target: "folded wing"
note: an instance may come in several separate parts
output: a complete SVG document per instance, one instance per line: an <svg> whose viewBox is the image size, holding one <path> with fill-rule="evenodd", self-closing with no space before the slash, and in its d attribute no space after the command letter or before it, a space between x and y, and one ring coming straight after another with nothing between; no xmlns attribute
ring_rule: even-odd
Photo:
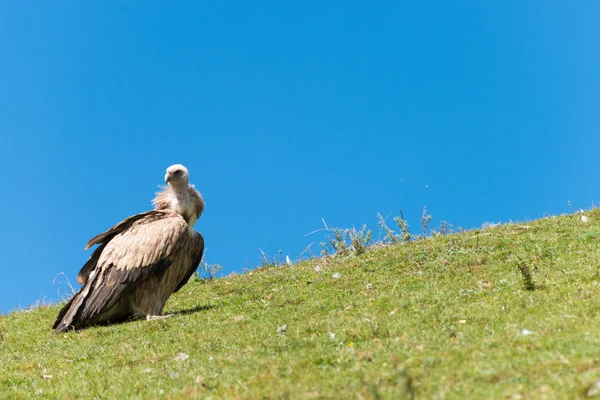
<svg viewBox="0 0 600 400"><path fill-rule="evenodd" d="M204 240L202 235L198 232L193 232L192 258L192 262L187 273L185 277L178 285L174 292L177 292L186 284L197 269L202 260L204 247Z"/></svg>

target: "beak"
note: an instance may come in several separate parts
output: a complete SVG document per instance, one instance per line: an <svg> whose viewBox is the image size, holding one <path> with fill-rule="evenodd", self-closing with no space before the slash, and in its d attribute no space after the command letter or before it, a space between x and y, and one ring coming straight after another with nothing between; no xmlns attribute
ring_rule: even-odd
<svg viewBox="0 0 600 400"><path fill-rule="evenodd" d="M173 175L171 173L167 173L165 176L165 181L167 184L173 179Z"/></svg>

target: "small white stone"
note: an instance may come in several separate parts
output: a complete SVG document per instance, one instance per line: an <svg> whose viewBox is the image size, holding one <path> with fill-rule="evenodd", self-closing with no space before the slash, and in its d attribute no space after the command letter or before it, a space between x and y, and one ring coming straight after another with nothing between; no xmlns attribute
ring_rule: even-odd
<svg viewBox="0 0 600 400"><path fill-rule="evenodd" d="M318 265L314 267L314 271L317 273L321 273L322 271L322 267L319 265Z"/></svg>
<svg viewBox="0 0 600 400"><path fill-rule="evenodd" d="M589 223L589 217L588 217L584 215L581 216L581 221L584 223Z"/></svg>
<svg viewBox="0 0 600 400"><path fill-rule="evenodd" d="M366 286L367 291L368 290L371 290L373 287L374 286L370 283L369 282Z"/></svg>
<svg viewBox="0 0 600 400"><path fill-rule="evenodd" d="M596 381L594 382L588 386L587 392L587 396L589 397L593 397L598 395L599 393L600 395L600 381Z"/></svg>
<svg viewBox="0 0 600 400"><path fill-rule="evenodd" d="M214 359L215 358L211 355L210 357L209 355L209 361L213 361Z"/></svg>
<svg viewBox="0 0 600 400"><path fill-rule="evenodd" d="M523 329L521 333L522 333L523 336L526 336L534 334L535 333L526 329Z"/></svg>
<svg viewBox="0 0 600 400"><path fill-rule="evenodd" d="M184 361L188 359L189 357L190 356L183 352L182 352L175 356L174 359L176 361Z"/></svg>
<svg viewBox="0 0 600 400"><path fill-rule="evenodd" d="M287 325L285 324L283 325L278 327L277 329L277 333L285 333L287 330Z"/></svg>
<svg viewBox="0 0 600 400"><path fill-rule="evenodd" d="M335 333L329 332L328 335L329 333L329 337L331 340L335 339Z"/></svg>
<svg viewBox="0 0 600 400"><path fill-rule="evenodd" d="M337 279L339 279L341 276L341 274L340 274L336 272L336 274L335 272L332 276L332 278Z"/></svg>

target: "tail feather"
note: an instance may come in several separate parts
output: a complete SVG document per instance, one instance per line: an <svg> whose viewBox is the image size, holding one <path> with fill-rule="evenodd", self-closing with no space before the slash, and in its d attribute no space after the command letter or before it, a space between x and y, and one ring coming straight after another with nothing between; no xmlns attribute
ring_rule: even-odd
<svg viewBox="0 0 600 400"><path fill-rule="evenodd" d="M69 326L62 326L63 325L61 323L66 314L69 310L73 302L77 296L79 294L76 294L68 301L66 305L62 307L52 328L56 330L56 333L63 332L67 330ZM57 328L60 326L59 325L61 326L58 330Z"/></svg>
<svg viewBox="0 0 600 400"><path fill-rule="evenodd" d="M72 328L76 328L81 325L81 321L78 321L79 313L81 307L88 296L95 281L96 275L95 273L91 273L86 283L61 310L53 326L55 333L59 333L64 332Z"/></svg>

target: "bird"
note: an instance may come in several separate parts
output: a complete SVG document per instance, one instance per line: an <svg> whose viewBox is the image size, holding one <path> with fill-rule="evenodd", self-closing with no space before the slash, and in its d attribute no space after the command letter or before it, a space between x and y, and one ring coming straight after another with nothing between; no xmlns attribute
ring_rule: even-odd
<svg viewBox="0 0 600 400"><path fill-rule="evenodd" d="M166 318L162 315L164 306L169 297L183 287L198 268L204 251L204 237L193 228L204 209L205 203L202 196L189 181L189 172L182 164L176 164L167 168L164 179L166 184L153 200L153 210L133 215L116 224L105 232L94 237L87 243L85 250L98 245L78 274L77 280L82 286L60 311L53 326L55 333L92 326L145 318L149 320Z"/></svg>

